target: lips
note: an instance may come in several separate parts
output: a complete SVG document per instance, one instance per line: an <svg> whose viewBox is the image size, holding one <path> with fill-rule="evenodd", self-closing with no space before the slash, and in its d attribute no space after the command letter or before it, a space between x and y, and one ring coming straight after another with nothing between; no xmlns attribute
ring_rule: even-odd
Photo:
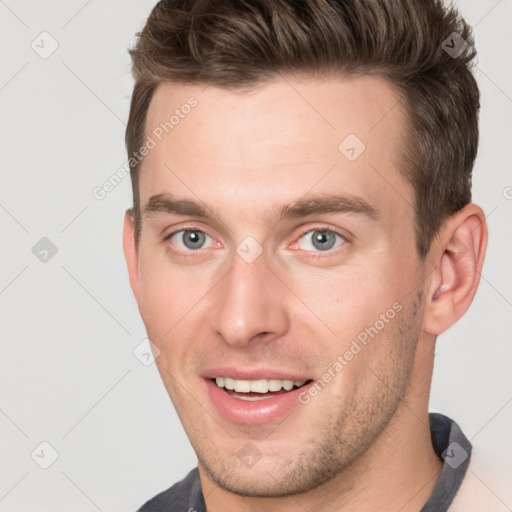
<svg viewBox="0 0 512 512"><path fill-rule="evenodd" d="M209 372L209 376L204 379L209 396L218 413L227 421L242 424L263 424L279 420L289 414L298 403L297 396L312 382L310 378L298 375L286 374L271 371L243 372L236 370L219 369Z"/></svg>

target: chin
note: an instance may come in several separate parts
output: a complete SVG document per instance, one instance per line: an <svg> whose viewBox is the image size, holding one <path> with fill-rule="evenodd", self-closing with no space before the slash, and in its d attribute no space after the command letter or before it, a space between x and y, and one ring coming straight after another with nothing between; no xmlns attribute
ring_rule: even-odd
<svg viewBox="0 0 512 512"><path fill-rule="evenodd" d="M344 469L337 464L331 464L327 461L321 461L315 456L308 466L302 456L297 456L295 460L281 457L275 458L263 455L261 460L257 461L252 467L245 467L234 453L231 459L223 461L216 457L214 463L206 463L200 459L200 465L216 485L229 492L241 496L259 498L280 498L305 493L327 482Z"/></svg>

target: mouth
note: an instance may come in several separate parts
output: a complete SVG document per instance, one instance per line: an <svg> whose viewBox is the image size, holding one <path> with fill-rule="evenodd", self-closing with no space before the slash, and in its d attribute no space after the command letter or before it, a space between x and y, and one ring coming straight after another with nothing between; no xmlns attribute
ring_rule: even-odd
<svg viewBox="0 0 512 512"><path fill-rule="evenodd" d="M299 396L314 381L297 375L287 379L283 378L279 379L277 375L267 375L273 378L263 378L265 373L261 372L252 379L233 378L237 376L247 376L240 372L232 371L232 376L219 375L215 377L209 377L204 379L209 397L216 410L224 419L231 423L256 425L266 424L276 421L281 421L289 415L293 409L300 405ZM306 409L301 406L301 410Z"/></svg>
<svg viewBox="0 0 512 512"><path fill-rule="evenodd" d="M210 380L219 388L223 390L232 397L240 400L251 401L256 401L269 399L289 392L300 388L312 382L312 379L306 380L294 381L290 380L272 379L243 380L226 377L217 377Z"/></svg>

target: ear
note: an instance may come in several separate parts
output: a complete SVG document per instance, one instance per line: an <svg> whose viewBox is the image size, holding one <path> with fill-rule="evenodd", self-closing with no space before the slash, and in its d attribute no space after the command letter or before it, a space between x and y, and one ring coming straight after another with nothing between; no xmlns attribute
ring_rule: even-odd
<svg viewBox="0 0 512 512"><path fill-rule="evenodd" d="M131 209L130 209L125 212L123 235L123 248L128 270L131 287L137 301L138 303L139 293L139 275L138 266L137 249L135 239L135 221L133 213Z"/></svg>
<svg viewBox="0 0 512 512"><path fill-rule="evenodd" d="M468 309L475 295L480 279L487 243L488 232L484 213L481 208L474 204L470 204L457 212L446 221L427 256L431 261L434 268L427 292L423 329L430 334L439 335L458 321Z"/></svg>

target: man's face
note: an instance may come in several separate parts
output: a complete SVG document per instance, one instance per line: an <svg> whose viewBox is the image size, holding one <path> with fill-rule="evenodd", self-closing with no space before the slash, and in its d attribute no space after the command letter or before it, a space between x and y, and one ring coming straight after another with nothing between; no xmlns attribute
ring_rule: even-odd
<svg viewBox="0 0 512 512"><path fill-rule="evenodd" d="M142 224L137 267L131 270L132 284L150 340L159 348L158 369L199 460L200 470L221 486L239 494L277 496L309 490L343 470L370 447L398 413L411 381L416 347L421 330L423 302L418 288L423 270L415 250L413 192L398 171L403 116L398 105L399 96L386 81L369 77L352 78L275 80L251 92L232 92L211 87L165 84L158 87L149 107L145 132L158 142L146 157L140 176ZM168 136L160 127L175 114Z"/></svg>

